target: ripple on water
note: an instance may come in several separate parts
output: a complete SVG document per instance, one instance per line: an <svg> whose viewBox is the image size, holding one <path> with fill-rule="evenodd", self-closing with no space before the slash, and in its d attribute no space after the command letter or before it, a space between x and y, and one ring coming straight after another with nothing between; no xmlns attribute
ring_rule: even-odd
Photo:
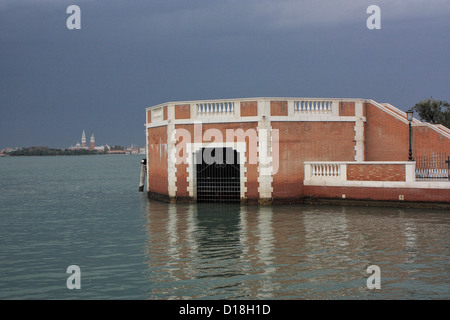
<svg viewBox="0 0 450 320"><path fill-rule="evenodd" d="M137 192L140 157L88 157L72 157L1 159L0 205L0 299L313 299L450 299L449 279L450 261L450 217L447 212L428 210L288 205L284 206L198 205L175 205L147 200L145 194ZM82 290L68 290L66 268L73 264L80 265ZM381 268L381 290L368 290L366 284L370 264Z"/></svg>

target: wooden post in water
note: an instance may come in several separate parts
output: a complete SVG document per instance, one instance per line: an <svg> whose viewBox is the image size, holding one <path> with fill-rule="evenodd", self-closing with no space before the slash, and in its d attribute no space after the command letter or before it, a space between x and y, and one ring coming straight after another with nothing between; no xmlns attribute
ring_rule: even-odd
<svg viewBox="0 0 450 320"><path fill-rule="evenodd" d="M142 159L141 162L140 180L139 187L139 191L142 192L143 192L144 188L146 172L146 159Z"/></svg>

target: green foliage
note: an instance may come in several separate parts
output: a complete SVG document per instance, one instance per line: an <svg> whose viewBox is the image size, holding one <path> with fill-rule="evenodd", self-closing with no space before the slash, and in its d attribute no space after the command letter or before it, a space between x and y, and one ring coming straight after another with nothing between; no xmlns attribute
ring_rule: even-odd
<svg viewBox="0 0 450 320"><path fill-rule="evenodd" d="M99 153L95 150L83 149L53 149L46 147L29 147L27 148L23 148L19 150L11 151L13 152L7 153L11 156L47 156L68 155L94 155Z"/></svg>
<svg viewBox="0 0 450 320"><path fill-rule="evenodd" d="M125 150L125 147L118 145L113 145L115 146L111 146L110 149L111 150Z"/></svg>
<svg viewBox="0 0 450 320"><path fill-rule="evenodd" d="M449 102L436 100L431 97L430 98L419 102L415 104L412 110L417 112L421 120L434 124L441 124L450 129L450 106Z"/></svg>

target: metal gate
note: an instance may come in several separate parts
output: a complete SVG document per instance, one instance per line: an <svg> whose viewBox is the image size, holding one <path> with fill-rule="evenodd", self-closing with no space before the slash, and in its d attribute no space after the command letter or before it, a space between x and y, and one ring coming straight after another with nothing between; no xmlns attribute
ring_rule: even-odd
<svg viewBox="0 0 450 320"><path fill-rule="evenodd" d="M197 202L240 202L240 168L238 152L230 148L201 148L195 155L197 186Z"/></svg>
<svg viewBox="0 0 450 320"><path fill-rule="evenodd" d="M447 154L441 153L434 153L429 155L416 157L416 180L428 180L443 181L447 180L450 181L450 158Z"/></svg>

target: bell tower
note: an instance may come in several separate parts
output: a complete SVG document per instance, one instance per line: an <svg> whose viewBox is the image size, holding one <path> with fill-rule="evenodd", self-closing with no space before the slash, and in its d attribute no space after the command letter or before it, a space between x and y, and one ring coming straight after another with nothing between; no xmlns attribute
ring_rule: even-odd
<svg viewBox="0 0 450 320"><path fill-rule="evenodd" d="M95 142L94 133L92 132L90 139L90 150L94 150L95 146Z"/></svg>
<svg viewBox="0 0 450 320"><path fill-rule="evenodd" d="M86 146L86 137L84 129L82 133L81 144L82 148L85 148Z"/></svg>

